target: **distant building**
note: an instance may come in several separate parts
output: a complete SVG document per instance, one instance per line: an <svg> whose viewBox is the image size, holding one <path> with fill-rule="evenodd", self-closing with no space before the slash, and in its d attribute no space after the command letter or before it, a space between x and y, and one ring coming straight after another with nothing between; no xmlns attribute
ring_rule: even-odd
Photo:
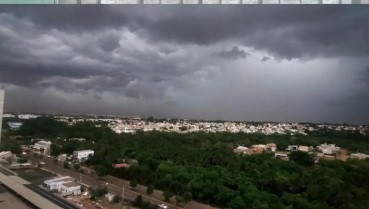
<svg viewBox="0 0 369 209"><path fill-rule="evenodd" d="M299 146L297 150L303 152L308 152L309 151L309 147L307 146Z"/></svg>
<svg viewBox="0 0 369 209"><path fill-rule="evenodd" d="M286 151L297 151L298 150L298 146L296 145L289 145L286 149Z"/></svg>
<svg viewBox="0 0 369 209"><path fill-rule="evenodd" d="M336 154L340 151L340 147L336 147L335 144L329 144L323 143L325 144L322 144L318 146L317 145L317 149L321 152L326 155L331 155Z"/></svg>
<svg viewBox="0 0 369 209"><path fill-rule="evenodd" d="M368 159L369 157L369 155L361 153L354 153L350 155L350 158L362 160Z"/></svg>
<svg viewBox="0 0 369 209"><path fill-rule="evenodd" d="M60 192L62 196L75 195L80 195L81 193L81 186L75 182L67 182L69 183L65 183L60 186Z"/></svg>
<svg viewBox="0 0 369 209"><path fill-rule="evenodd" d="M120 163L118 164L114 164L113 167L116 168L128 168L131 166L129 164L125 163Z"/></svg>
<svg viewBox="0 0 369 209"><path fill-rule="evenodd" d="M15 115L11 114L3 114L3 118L15 118Z"/></svg>
<svg viewBox="0 0 369 209"><path fill-rule="evenodd" d="M64 177L60 177L47 180L44 181L44 186L48 189L52 191L56 191L60 192L62 196L73 195L77 195L81 194L81 186L74 181L74 179L68 176L62 176Z"/></svg>
<svg viewBox="0 0 369 209"><path fill-rule="evenodd" d="M35 148L33 149L39 150L43 150L45 151L50 150L51 142L52 141L46 141L43 140L36 142L33 147Z"/></svg>
<svg viewBox="0 0 369 209"><path fill-rule="evenodd" d="M287 160L285 161L289 160L288 154L287 153L279 152L275 152L275 158L280 158L278 159Z"/></svg>
<svg viewBox="0 0 369 209"><path fill-rule="evenodd" d="M10 164L13 160L14 157L12 152L8 151L4 151L0 152L0 164Z"/></svg>
<svg viewBox="0 0 369 209"><path fill-rule="evenodd" d="M20 119L26 120L30 119L34 119L40 117L39 115L29 114L19 114L18 117Z"/></svg>
<svg viewBox="0 0 369 209"><path fill-rule="evenodd" d="M253 151L247 147L243 146L238 146L238 147L234 149L234 152L238 154L249 155L253 154Z"/></svg>
<svg viewBox="0 0 369 209"><path fill-rule="evenodd" d="M88 159L89 157L94 155L94 151L92 150L81 150L79 151L74 151L73 154L73 158L79 161L83 161Z"/></svg>
<svg viewBox="0 0 369 209"><path fill-rule="evenodd" d="M62 154L58 155L57 159L59 160L57 161L65 162L67 159L67 154Z"/></svg>
<svg viewBox="0 0 369 209"><path fill-rule="evenodd" d="M277 145L274 143L270 143L266 144L266 149L270 151L275 152L277 149Z"/></svg>
<svg viewBox="0 0 369 209"><path fill-rule="evenodd" d="M71 138L68 140L74 140L81 141L85 141L85 139L83 138Z"/></svg>
<svg viewBox="0 0 369 209"><path fill-rule="evenodd" d="M262 144L258 144L256 145L252 145L251 148L254 154L259 154L263 152L266 148L266 145Z"/></svg>
<svg viewBox="0 0 369 209"><path fill-rule="evenodd" d="M19 130L20 128L23 124L24 123L18 122L9 122L7 123L10 129L13 130Z"/></svg>
<svg viewBox="0 0 369 209"><path fill-rule="evenodd" d="M1 139L2 123L3 114L4 100L4 90L0 89L0 142L1 144Z"/></svg>

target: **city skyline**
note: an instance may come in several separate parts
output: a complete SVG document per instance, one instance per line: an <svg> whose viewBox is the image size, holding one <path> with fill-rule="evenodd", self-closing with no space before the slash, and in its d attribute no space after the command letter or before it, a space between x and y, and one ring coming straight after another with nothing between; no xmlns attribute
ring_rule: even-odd
<svg viewBox="0 0 369 209"><path fill-rule="evenodd" d="M33 112L110 115L137 115L143 117L189 118L194 119L244 121L269 121L368 124L369 107L369 39L368 8L349 5L344 7L330 6L314 6L314 13L308 5L292 9L287 6L265 6L259 7L175 7L128 7L121 6L79 7L54 7L10 6L0 7L0 53L5 56L0 57L0 87L6 90L5 112Z"/></svg>

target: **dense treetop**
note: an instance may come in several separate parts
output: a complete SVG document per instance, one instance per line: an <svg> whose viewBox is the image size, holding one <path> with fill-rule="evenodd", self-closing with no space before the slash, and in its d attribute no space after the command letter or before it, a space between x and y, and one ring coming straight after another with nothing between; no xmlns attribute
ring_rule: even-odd
<svg viewBox="0 0 369 209"><path fill-rule="evenodd" d="M91 122L80 123L70 126L45 117L26 121L21 130L13 134L20 134L24 137L23 141L37 137L47 138L53 141L52 154L71 153L75 150L86 149L95 149L95 155L85 163L93 167L102 175L110 174L164 190L168 196L174 195L178 201L187 201L193 199L221 207L237 209L244 208L274 208L298 209L305 208L319 209L332 208L367 208L369 201L369 162L364 161L350 160L346 162L336 161L322 161L314 165L308 154L296 152L290 156L291 161L285 161L278 159L267 153L249 156L240 156L233 153L233 149L239 145L249 146L254 144L275 142L279 148L283 150L290 144L315 146L325 142L334 143L353 152L359 151L369 153L369 136L339 132L332 132L312 133L306 136L248 134L240 133L207 133L201 132L184 134L157 132L139 132L135 134L116 134L104 125L97 127ZM129 168L113 169L112 164L125 161L132 163ZM74 137L83 137L87 141L63 141Z"/></svg>

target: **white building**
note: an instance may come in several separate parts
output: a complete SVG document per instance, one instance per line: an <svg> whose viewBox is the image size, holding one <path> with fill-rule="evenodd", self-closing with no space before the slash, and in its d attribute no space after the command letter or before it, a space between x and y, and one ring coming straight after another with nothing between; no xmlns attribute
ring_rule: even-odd
<svg viewBox="0 0 369 209"><path fill-rule="evenodd" d="M15 115L11 114L3 114L3 118L15 118Z"/></svg>
<svg viewBox="0 0 369 209"><path fill-rule="evenodd" d="M238 146L238 147L234 149L234 152L238 154L249 155L253 153L253 151L247 147L243 146Z"/></svg>
<svg viewBox="0 0 369 209"><path fill-rule="evenodd" d="M64 177L60 177L47 180L44 181L44 184L46 188L53 191L57 191L61 193L63 195L61 196L73 195L77 195L81 194L81 186L76 183L73 178L72 178L68 176L62 176Z"/></svg>
<svg viewBox="0 0 369 209"><path fill-rule="evenodd" d="M354 153L350 155L350 158L359 159L360 160L364 160L368 158L369 158L369 155L362 153Z"/></svg>
<svg viewBox="0 0 369 209"><path fill-rule="evenodd" d="M340 151L340 147L336 147L335 144L329 144L323 143L325 144L322 144L318 146L317 145L317 149L323 153L323 154L330 155L338 153Z"/></svg>
<svg viewBox="0 0 369 209"><path fill-rule="evenodd" d="M309 151L309 147L307 146L299 146L298 149L298 151L307 152Z"/></svg>
<svg viewBox="0 0 369 209"><path fill-rule="evenodd" d="M7 151L3 151L1 152L0 153L0 164L4 164L11 163L11 161L12 161L14 157L12 153L13 152ZM10 162L9 160L10 158Z"/></svg>
<svg viewBox="0 0 369 209"><path fill-rule="evenodd" d="M24 119L25 120L37 118L39 117L39 115L29 114L19 114L18 117L20 119Z"/></svg>
<svg viewBox="0 0 369 209"><path fill-rule="evenodd" d="M298 146L296 145L288 145L288 148L287 146L286 151L297 151L298 150Z"/></svg>
<svg viewBox="0 0 369 209"><path fill-rule="evenodd" d="M50 190L55 190L60 191L61 187L62 184L65 183L73 182L74 181L71 177L67 176L62 176L64 177L52 178L54 179L45 180L44 183L45 187Z"/></svg>
<svg viewBox="0 0 369 209"><path fill-rule="evenodd" d="M286 153L280 152L276 152L274 153L275 155L274 154L275 158L278 158L284 160L289 160L288 154Z"/></svg>
<svg viewBox="0 0 369 209"><path fill-rule="evenodd" d="M81 186L75 182L70 182L66 183L63 183L60 187L60 191L58 192L60 192L62 196L75 195L80 195L81 193Z"/></svg>
<svg viewBox="0 0 369 209"><path fill-rule="evenodd" d="M87 160L87 159L89 156L93 156L94 155L94 151L92 150L81 150L79 151L74 151L73 154L74 159L76 159L80 161Z"/></svg>
<svg viewBox="0 0 369 209"><path fill-rule="evenodd" d="M43 150L41 149L46 150L50 150L51 142L52 141L46 141L43 140L39 141L34 144L34 149L39 150Z"/></svg>
<svg viewBox="0 0 369 209"><path fill-rule="evenodd" d="M20 122L8 122L8 126L9 126L11 130L19 130L20 128L23 124Z"/></svg>
<svg viewBox="0 0 369 209"><path fill-rule="evenodd" d="M266 149L271 151L274 152L277 150L277 145L274 143L270 143L266 144Z"/></svg>

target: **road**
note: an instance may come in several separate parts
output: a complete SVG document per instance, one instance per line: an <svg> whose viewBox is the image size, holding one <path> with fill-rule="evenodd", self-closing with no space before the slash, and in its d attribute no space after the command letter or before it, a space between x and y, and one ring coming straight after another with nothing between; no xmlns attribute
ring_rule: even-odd
<svg viewBox="0 0 369 209"><path fill-rule="evenodd" d="M33 156L32 153L27 155L28 159L34 162L40 162L42 161L46 163L42 167L46 170L60 175L73 177L83 185L86 185L94 189L103 187L107 188L109 193L120 196L124 195L124 199L133 200L140 194L144 200L149 201L154 204L164 204L168 206L168 209L182 209L182 208L159 199L151 197L141 193L136 192L131 190L129 186L129 182L121 179L110 176L106 177L105 181L100 180L93 176L82 174L73 170L63 168L62 162L58 162L58 164L55 164L52 159L45 156L41 158ZM124 192L122 191L124 187Z"/></svg>
<svg viewBox="0 0 369 209"><path fill-rule="evenodd" d="M35 185L29 184L25 185L24 186L30 189L47 199L51 201L57 205L63 208L68 209L80 209L79 207L75 206L67 201L59 197L58 197L50 192L43 189Z"/></svg>
<svg viewBox="0 0 369 209"><path fill-rule="evenodd" d="M0 172L7 176L11 175L15 175L13 173L8 171L0 166Z"/></svg>

